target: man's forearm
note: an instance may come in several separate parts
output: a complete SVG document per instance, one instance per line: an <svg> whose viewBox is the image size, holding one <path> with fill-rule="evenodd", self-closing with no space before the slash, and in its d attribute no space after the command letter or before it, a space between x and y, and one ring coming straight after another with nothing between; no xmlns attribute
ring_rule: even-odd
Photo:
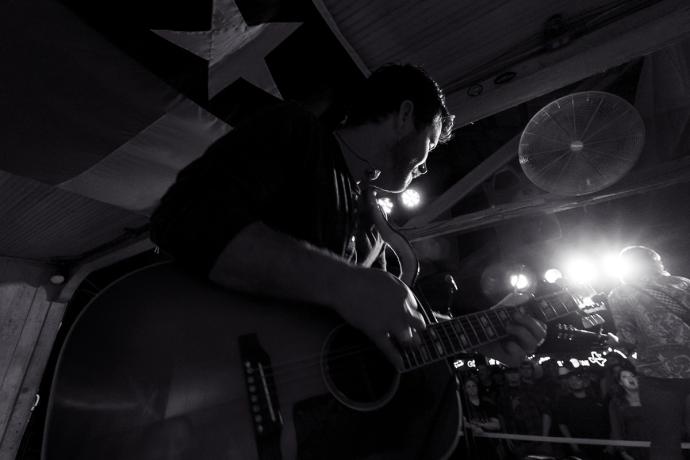
<svg viewBox="0 0 690 460"><path fill-rule="evenodd" d="M322 305L332 307L362 269L350 264L332 253L313 246L276 231L262 223L258 222L246 227L227 245L217 259L209 274L210 279L221 286L238 291L295 301Z"/></svg>

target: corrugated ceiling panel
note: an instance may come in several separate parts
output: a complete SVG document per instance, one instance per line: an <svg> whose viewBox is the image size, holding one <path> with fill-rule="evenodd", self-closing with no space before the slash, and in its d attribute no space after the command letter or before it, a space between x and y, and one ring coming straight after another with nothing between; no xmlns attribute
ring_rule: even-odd
<svg viewBox="0 0 690 460"><path fill-rule="evenodd" d="M48 259L56 257L74 257L110 241L121 235L126 228L144 225L147 221L146 217L66 191L57 189L48 185L0 171L0 220L3 229L0 235L0 255L23 258L40 259Z"/></svg>
<svg viewBox="0 0 690 460"><path fill-rule="evenodd" d="M410 62L424 66L442 86L465 77L505 53L509 53L520 43L540 40L546 20L553 15L560 14L570 18L605 4L617 3L610 0L587 0L576 2L565 0L496 0L485 2L473 0L445 0L429 1L407 0L355 0L346 2L338 0L322 0L323 4L329 12L342 35L368 68L372 70L386 63L400 61Z"/></svg>

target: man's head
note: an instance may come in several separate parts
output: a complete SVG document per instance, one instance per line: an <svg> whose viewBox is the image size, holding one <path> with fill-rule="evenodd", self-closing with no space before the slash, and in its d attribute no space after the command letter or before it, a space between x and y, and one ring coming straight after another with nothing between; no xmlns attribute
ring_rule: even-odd
<svg viewBox="0 0 690 460"><path fill-rule="evenodd" d="M506 382L509 387L519 387L521 382L520 372L518 368L513 367L505 369L505 374Z"/></svg>
<svg viewBox="0 0 690 460"><path fill-rule="evenodd" d="M661 275L668 275L661 260L659 253L654 250L644 246L629 246L622 250L618 256L622 271L621 277L621 281L626 284L642 283L651 278Z"/></svg>
<svg viewBox="0 0 690 460"><path fill-rule="evenodd" d="M491 369L487 364L483 363L479 363L477 366L477 376L479 380L482 384L487 384L491 382Z"/></svg>
<svg viewBox="0 0 690 460"><path fill-rule="evenodd" d="M576 369L571 371L567 374L566 378L568 389L574 394L578 395L585 391L586 386L585 377L582 371Z"/></svg>
<svg viewBox="0 0 690 460"><path fill-rule="evenodd" d="M634 369L627 368L620 371L619 375L617 380L623 389L630 392L634 392L638 391L638 382L636 373Z"/></svg>
<svg viewBox="0 0 690 460"><path fill-rule="evenodd" d="M478 395L478 386L477 381L471 378L468 378L464 383L463 387L466 395L471 398L476 398Z"/></svg>
<svg viewBox="0 0 690 460"><path fill-rule="evenodd" d="M623 249L619 255L620 262L623 272L621 276L621 281L626 284L630 284L639 283L654 277L668 274L665 270L660 256L657 252L644 246L630 246Z"/></svg>
<svg viewBox="0 0 690 460"><path fill-rule="evenodd" d="M526 383L532 383L534 375L534 368L532 362L528 360L524 360L520 365L519 370L522 381Z"/></svg>
<svg viewBox="0 0 690 460"><path fill-rule="evenodd" d="M426 172L426 160L429 152L439 144L450 140L453 123L453 118L449 113L445 105L445 98L438 84L420 68L412 65L391 64L378 69L366 80L354 96L345 125L346 128L354 128L365 125L374 124L380 126L385 155L372 159L372 166L381 171L381 176L373 185L384 190L395 192L403 191L414 178Z"/></svg>

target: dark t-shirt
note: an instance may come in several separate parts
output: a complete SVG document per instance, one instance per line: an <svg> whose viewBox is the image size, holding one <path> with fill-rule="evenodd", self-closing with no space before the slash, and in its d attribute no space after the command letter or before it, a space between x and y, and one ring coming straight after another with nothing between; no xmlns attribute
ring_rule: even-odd
<svg viewBox="0 0 690 460"><path fill-rule="evenodd" d="M571 436L582 438L607 438L609 434L609 430L608 409L603 402L588 396L584 398L577 398L572 395L565 395L558 403L556 413L556 423L568 426Z"/></svg>
<svg viewBox="0 0 690 460"><path fill-rule="evenodd" d="M484 399L480 399L479 404L475 405L469 401L463 401L463 407L464 415L469 421L488 422L492 418L498 418L498 409L492 402Z"/></svg>
<svg viewBox="0 0 690 460"><path fill-rule="evenodd" d="M282 104L268 110L244 125L238 127L214 143L205 154L182 170L152 216L151 236L154 242L188 267L207 274L226 244L247 225L259 220L276 230L330 251L352 262L365 259L365 252L375 247L379 237L369 222L357 215L359 188L349 173L339 146L331 131L325 129L314 115L294 104Z"/></svg>

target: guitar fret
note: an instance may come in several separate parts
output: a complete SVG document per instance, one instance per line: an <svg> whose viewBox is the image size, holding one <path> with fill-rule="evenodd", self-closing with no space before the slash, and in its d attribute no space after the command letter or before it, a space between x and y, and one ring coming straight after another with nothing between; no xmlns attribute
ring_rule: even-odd
<svg viewBox="0 0 690 460"><path fill-rule="evenodd" d="M445 348L438 332L434 326L429 328L433 344L438 355L441 356L447 354Z"/></svg>
<svg viewBox="0 0 690 460"><path fill-rule="evenodd" d="M471 345L468 339L465 331L461 323L461 318L456 319L452 320L452 327L460 342L460 346L465 350Z"/></svg>
<svg viewBox="0 0 690 460"><path fill-rule="evenodd" d="M504 326L499 318L498 313L494 310L488 310L486 313L489 317L493 324L494 329L498 337L502 337L506 335L506 331Z"/></svg>
<svg viewBox="0 0 690 460"><path fill-rule="evenodd" d="M453 353L457 353L461 352L462 348L461 340L458 335L453 320L449 320L442 323L447 333L447 335L451 344L451 348Z"/></svg>
<svg viewBox="0 0 690 460"><path fill-rule="evenodd" d="M439 353L438 342L437 334L436 333L432 328L431 326L428 326L426 331L430 342L431 348L435 351L437 355L442 354L442 350L441 349L441 353Z"/></svg>
<svg viewBox="0 0 690 460"><path fill-rule="evenodd" d="M411 360L409 356L408 350L404 349L406 350L401 350L401 356L403 360L403 367L406 369L410 369L412 366Z"/></svg>
<svg viewBox="0 0 690 460"><path fill-rule="evenodd" d="M450 338L447 330L444 323L439 323L435 326L439 336L444 349L445 354L448 355L452 354L454 349L452 342Z"/></svg>
<svg viewBox="0 0 690 460"><path fill-rule="evenodd" d="M477 313L470 316L470 325L473 326L478 339L477 345L485 343L487 341L487 337L486 333L477 317Z"/></svg>
<svg viewBox="0 0 690 460"><path fill-rule="evenodd" d="M426 361L432 361L437 358L436 351L433 341L430 336L429 329L423 331L420 335L422 339L422 350L427 352L426 353L428 357Z"/></svg>
<svg viewBox="0 0 690 460"><path fill-rule="evenodd" d="M505 328L505 325L510 323L510 317L506 311L505 309L501 309L496 312L496 314L502 326Z"/></svg>
<svg viewBox="0 0 690 460"><path fill-rule="evenodd" d="M462 318L464 321L463 327L466 331L470 346L476 346L479 342L479 337L474 327L471 322L471 315L468 315Z"/></svg>
<svg viewBox="0 0 690 460"><path fill-rule="evenodd" d="M547 304L552 310L554 314L554 318L558 317L559 315L558 311L554 305L550 302L547 302Z"/></svg>
<svg viewBox="0 0 690 460"><path fill-rule="evenodd" d="M480 324L482 328L485 332L489 340L496 339L496 332L490 322L488 318L486 313L481 313L478 315Z"/></svg>
<svg viewBox="0 0 690 460"><path fill-rule="evenodd" d="M431 361L431 358L425 344L421 344L419 348L420 354L421 352L422 363L426 363Z"/></svg>
<svg viewBox="0 0 690 460"><path fill-rule="evenodd" d="M415 364L417 367L425 363L422 352L419 346L414 346L409 347L410 352L414 358Z"/></svg>
<svg viewBox="0 0 690 460"><path fill-rule="evenodd" d="M405 348L402 352L401 354L403 359L403 364L405 367L405 369L409 369L417 366L417 364L414 359L414 352L409 348Z"/></svg>

